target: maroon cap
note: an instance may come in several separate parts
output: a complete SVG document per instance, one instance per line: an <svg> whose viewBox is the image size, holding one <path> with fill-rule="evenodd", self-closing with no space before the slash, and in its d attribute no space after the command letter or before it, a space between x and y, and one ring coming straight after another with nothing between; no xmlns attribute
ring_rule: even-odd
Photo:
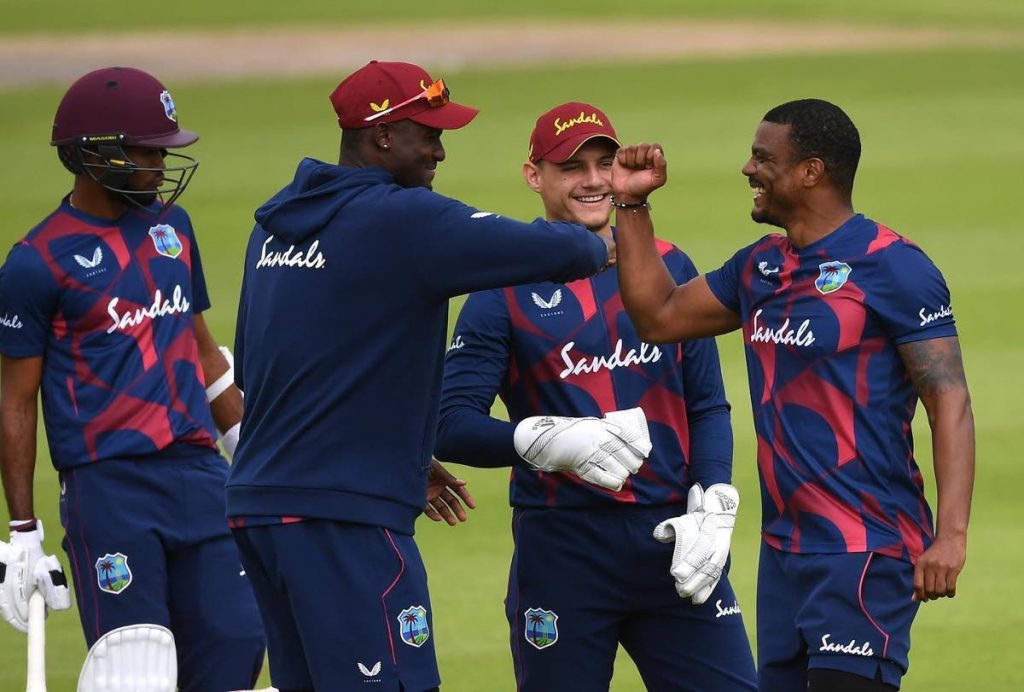
<svg viewBox="0 0 1024 692"><path fill-rule="evenodd" d="M618 147L621 145L608 117L599 109L592 105L581 102L569 102L558 106L541 115L537 120L530 139L529 160L534 163L544 160L554 163L561 163L572 157L581 146L592 139L600 137L610 140Z"/></svg>
<svg viewBox="0 0 1024 692"><path fill-rule="evenodd" d="M196 133L179 128L173 100L161 82L146 72L131 67L110 67L96 70L83 76L71 85L59 104L53 124L51 146L74 143L84 136L107 135L126 135L120 143L127 145L167 148L188 146L199 138Z"/></svg>
<svg viewBox="0 0 1024 692"><path fill-rule="evenodd" d="M342 80L330 96L341 129L357 129L370 127L379 122L393 122L408 119L426 126L445 130L463 128L478 114L479 110L449 101L445 90L443 105L432 105L425 93L435 81L423 68L410 63L372 61Z"/></svg>

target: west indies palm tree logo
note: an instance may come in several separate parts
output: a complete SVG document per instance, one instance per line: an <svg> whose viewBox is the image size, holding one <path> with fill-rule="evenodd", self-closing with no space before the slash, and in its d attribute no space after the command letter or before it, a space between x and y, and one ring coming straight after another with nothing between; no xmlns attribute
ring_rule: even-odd
<svg viewBox="0 0 1024 692"><path fill-rule="evenodd" d="M105 592L117 595L124 591L132 582L132 574L127 562L127 556L119 552L112 554L106 554L96 561L95 566L99 588Z"/></svg>
<svg viewBox="0 0 1024 692"><path fill-rule="evenodd" d="M526 624L524 635L526 640L537 649L543 649L556 643L558 638L557 620L559 616L552 611L540 608L529 608L524 613Z"/></svg>
<svg viewBox="0 0 1024 692"><path fill-rule="evenodd" d="M183 247L176 233L174 228L166 224L159 224L150 228L148 232L152 239L157 252L162 255L171 258L177 258L182 251Z"/></svg>
<svg viewBox="0 0 1024 692"><path fill-rule="evenodd" d="M172 121L177 122L175 105L171 96L167 90L161 91L161 93L159 98L163 106L166 117Z"/></svg>
<svg viewBox="0 0 1024 692"><path fill-rule="evenodd" d="M827 294L835 291L842 287L846 282L852 270L850 266L844 262L838 261L832 261L819 264L819 277L815 280L815 285L818 291L823 294Z"/></svg>
<svg viewBox="0 0 1024 692"><path fill-rule="evenodd" d="M429 638L429 629L426 617L426 609L421 606L412 606L401 611L397 618L400 625L400 636L405 643L418 648L424 644Z"/></svg>

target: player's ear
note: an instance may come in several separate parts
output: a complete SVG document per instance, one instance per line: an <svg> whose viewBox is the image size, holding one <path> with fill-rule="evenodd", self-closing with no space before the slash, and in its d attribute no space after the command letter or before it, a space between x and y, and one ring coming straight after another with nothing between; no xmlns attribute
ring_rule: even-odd
<svg viewBox="0 0 1024 692"><path fill-rule="evenodd" d="M541 172L539 166L531 161L528 161L523 164L523 177L528 186L535 192L540 193L540 182Z"/></svg>
<svg viewBox="0 0 1024 692"><path fill-rule="evenodd" d="M386 150L390 150L392 143L392 134L388 123L378 123L374 126L373 135L374 142L379 149Z"/></svg>
<svg viewBox="0 0 1024 692"><path fill-rule="evenodd" d="M804 187L812 187L820 183L824 177L825 173L825 165L821 158L811 157L800 162L801 171Z"/></svg>

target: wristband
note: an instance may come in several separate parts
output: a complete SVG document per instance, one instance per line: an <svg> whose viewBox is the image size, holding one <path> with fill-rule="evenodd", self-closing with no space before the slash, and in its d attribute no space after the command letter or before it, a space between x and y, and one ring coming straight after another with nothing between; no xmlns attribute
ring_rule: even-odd
<svg viewBox="0 0 1024 692"><path fill-rule="evenodd" d="M9 530L12 532L30 532L42 527L38 526L39 521L37 519L33 518L28 520L11 520L9 523Z"/></svg>
<svg viewBox="0 0 1024 692"><path fill-rule="evenodd" d="M234 377L233 368L229 368L226 372L219 377L216 381L206 388L206 394L208 402L212 402L233 384Z"/></svg>
<svg viewBox="0 0 1024 692"><path fill-rule="evenodd" d="M624 203L617 201L615 197L611 195L610 202L613 207L617 209L631 210L635 212L642 208L649 210L652 208L649 202L645 199L636 203Z"/></svg>

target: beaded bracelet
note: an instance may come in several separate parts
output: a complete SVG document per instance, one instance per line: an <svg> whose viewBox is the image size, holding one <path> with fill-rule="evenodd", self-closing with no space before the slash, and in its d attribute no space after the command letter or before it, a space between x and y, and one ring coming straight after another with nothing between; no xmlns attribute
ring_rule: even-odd
<svg viewBox="0 0 1024 692"><path fill-rule="evenodd" d="M618 202L613 195L610 199L610 202L613 207L617 209L632 210L634 213L638 210L642 208L649 210L652 208L650 204L646 199L640 202L634 203L626 203Z"/></svg>

